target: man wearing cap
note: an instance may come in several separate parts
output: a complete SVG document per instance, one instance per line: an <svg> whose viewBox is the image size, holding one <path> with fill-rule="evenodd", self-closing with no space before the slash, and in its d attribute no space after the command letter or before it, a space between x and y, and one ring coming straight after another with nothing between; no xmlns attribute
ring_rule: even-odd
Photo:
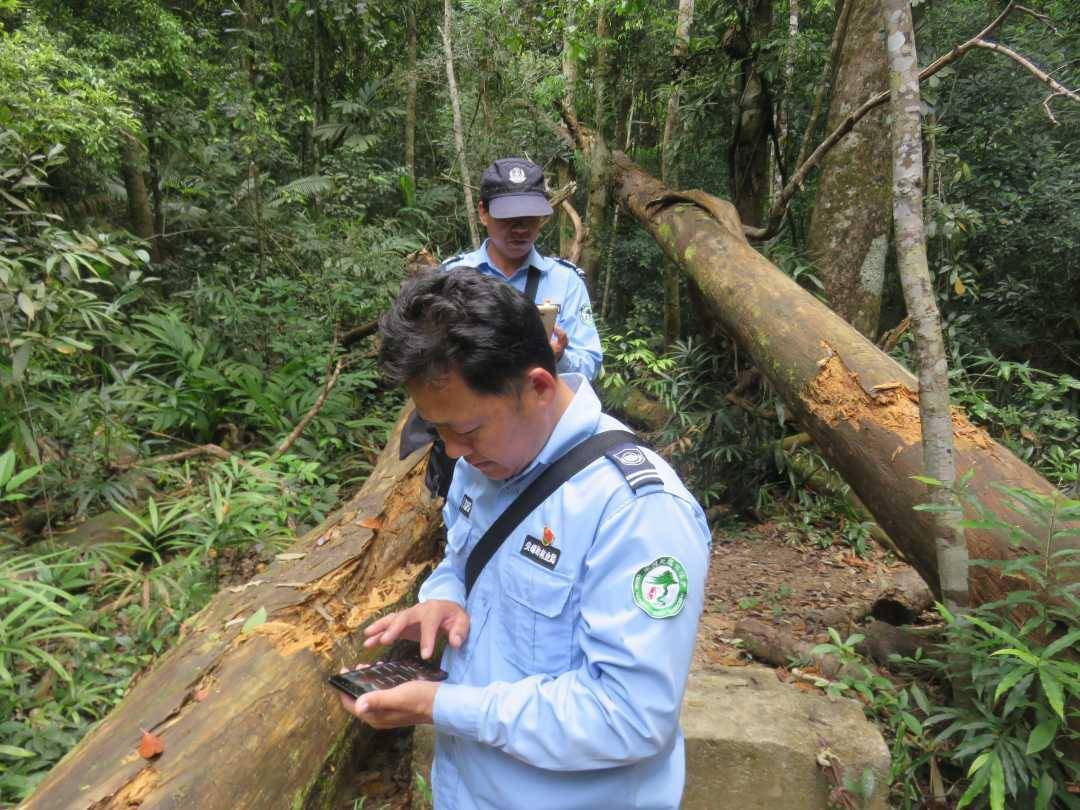
<svg viewBox="0 0 1080 810"><path fill-rule="evenodd" d="M451 257L442 263L444 270L464 266L505 280L537 304L548 301L559 306L552 346L560 373L576 372L593 381L602 363L602 353L583 272L569 261L540 255L533 246L541 229L553 212L547 197L542 169L527 159L511 157L495 160L483 173L480 189L479 216L489 236L477 250Z"/></svg>

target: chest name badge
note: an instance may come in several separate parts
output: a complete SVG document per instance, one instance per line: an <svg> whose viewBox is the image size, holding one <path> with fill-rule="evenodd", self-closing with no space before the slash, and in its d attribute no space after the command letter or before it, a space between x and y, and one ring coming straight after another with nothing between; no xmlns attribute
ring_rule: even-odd
<svg viewBox="0 0 1080 810"><path fill-rule="evenodd" d="M522 555L550 570L554 570L561 554L561 550L551 545L546 545L540 540L530 535L527 535L520 550Z"/></svg>
<svg viewBox="0 0 1080 810"><path fill-rule="evenodd" d="M473 506L473 501L466 493L463 497L460 503L459 510L465 517L469 517Z"/></svg>

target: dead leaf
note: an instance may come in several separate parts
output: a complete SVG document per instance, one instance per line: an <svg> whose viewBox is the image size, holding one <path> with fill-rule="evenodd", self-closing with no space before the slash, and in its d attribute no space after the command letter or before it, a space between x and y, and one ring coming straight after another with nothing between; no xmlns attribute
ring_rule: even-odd
<svg viewBox="0 0 1080 810"><path fill-rule="evenodd" d="M366 516L358 522L361 527L370 529L374 531L378 531L382 528L383 522L380 516Z"/></svg>
<svg viewBox="0 0 1080 810"><path fill-rule="evenodd" d="M241 629L241 634L247 634L266 622L268 614L265 606L260 606L244 623Z"/></svg>
<svg viewBox="0 0 1080 810"><path fill-rule="evenodd" d="M155 758L164 752L165 748L163 740L147 731L143 731L137 750L141 757L148 760Z"/></svg>
<svg viewBox="0 0 1080 810"><path fill-rule="evenodd" d="M307 553L299 552L290 552L286 553L280 553L274 556L277 561L292 561L301 559L305 557Z"/></svg>

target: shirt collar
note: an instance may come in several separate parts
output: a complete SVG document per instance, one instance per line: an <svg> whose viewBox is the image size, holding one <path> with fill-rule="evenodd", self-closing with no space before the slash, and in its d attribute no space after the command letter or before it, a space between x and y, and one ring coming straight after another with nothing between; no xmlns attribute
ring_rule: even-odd
<svg viewBox="0 0 1080 810"><path fill-rule="evenodd" d="M558 375L573 391L574 395L569 405L560 418L544 446L530 464L518 474L507 480L507 483L515 483L558 460L564 454L582 441L595 433L601 417L601 404L595 392L584 375L576 373L568 373Z"/></svg>
<svg viewBox="0 0 1080 810"><path fill-rule="evenodd" d="M532 265L542 272L547 272L553 260L542 256L538 252L534 246L530 252L511 276L511 278L521 272L526 270ZM479 263L485 265L492 270L501 275L501 272L490 259L488 251L488 244L491 239L485 239L475 254Z"/></svg>

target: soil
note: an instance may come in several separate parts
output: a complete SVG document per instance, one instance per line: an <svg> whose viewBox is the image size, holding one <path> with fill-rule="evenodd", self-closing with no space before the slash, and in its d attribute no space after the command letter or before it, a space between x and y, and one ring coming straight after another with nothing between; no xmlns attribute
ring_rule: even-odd
<svg viewBox="0 0 1080 810"><path fill-rule="evenodd" d="M842 543L823 548L794 533L789 526L768 522L740 530L714 532L705 602L693 664L695 668L748 665L751 657L737 646L734 629L739 620L752 617L780 627L800 640L815 643L827 640L827 629L815 620L824 609L870 600L886 588L898 571L908 567L874 545L864 559L856 556ZM410 739L407 733L381 733L375 748L377 752L354 781L353 799L336 810L405 810L411 806ZM851 628L837 628L842 634L851 632Z"/></svg>
<svg viewBox="0 0 1080 810"><path fill-rule="evenodd" d="M780 628L802 642L817 643L828 640L827 628L818 621L821 611L872 599L883 590L898 572L909 567L873 544L866 558L857 557L844 543L823 547L807 541L785 526L774 523L763 523L733 534L714 534L704 607L693 665L698 668L721 665L738 666L751 662L747 654L736 645L735 624L745 618L756 618ZM852 628L837 628L841 634L851 633Z"/></svg>

